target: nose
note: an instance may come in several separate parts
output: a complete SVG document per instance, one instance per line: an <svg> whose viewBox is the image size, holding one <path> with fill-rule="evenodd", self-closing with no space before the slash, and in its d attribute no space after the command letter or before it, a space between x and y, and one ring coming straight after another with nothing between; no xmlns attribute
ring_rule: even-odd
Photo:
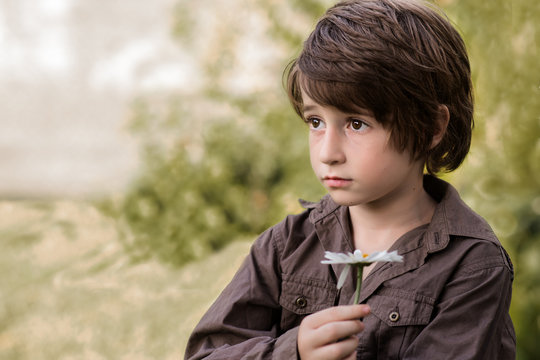
<svg viewBox="0 0 540 360"><path fill-rule="evenodd" d="M326 130L321 142L319 153L319 158L321 162L328 165L332 165L342 163L345 161L345 154L343 150L343 142L344 140L338 130L331 127L328 127Z"/></svg>

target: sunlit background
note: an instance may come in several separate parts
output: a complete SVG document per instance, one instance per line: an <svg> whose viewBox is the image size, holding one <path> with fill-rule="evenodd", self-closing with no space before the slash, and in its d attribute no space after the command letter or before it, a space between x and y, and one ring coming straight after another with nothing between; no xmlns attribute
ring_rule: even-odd
<svg viewBox="0 0 540 360"><path fill-rule="evenodd" d="M0 349L0 359L181 359L190 330L235 272L256 235L288 214L299 211L298 197L316 201L323 193L312 174L307 160L305 128L289 106L282 85L282 70L295 55L318 18L333 0L156 0L152 1L28 0L0 0ZM443 0L436 2L444 8L464 36L471 55L476 95L476 131L470 155L461 169L444 177L456 185L468 203L489 221L514 260L516 275L511 312L518 336L518 360L540 358L540 138L539 2L535 0Z"/></svg>
<svg viewBox="0 0 540 360"><path fill-rule="evenodd" d="M174 2L166 0L147 2L136 2L125 0L99 3L81 0L1 0L0 5L0 82L2 118L2 130L0 134L0 193L6 196L75 196L122 190L132 177L138 166L136 146L125 130L126 122L130 116L130 103L136 95L168 92L188 87L192 73L192 57L174 42L171 33Z"/></svg>

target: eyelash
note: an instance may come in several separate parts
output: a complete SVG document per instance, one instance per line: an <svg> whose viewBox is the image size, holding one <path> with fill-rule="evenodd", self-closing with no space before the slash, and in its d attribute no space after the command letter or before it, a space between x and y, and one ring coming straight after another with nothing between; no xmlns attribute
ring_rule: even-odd
<svg viewBox="0 0 540 360"><path fill-rule="evenodd" d="M304 118L305 123L311 127L309 128L316 128L313 125L314 120L315 121L319 121L317 122L323 123L321 122L323 121L316 117L309 117L305 119Z"/></svg>
<svg viewBox="0 0 540 360"><path fill-rule="evenodd" d="M348 124L348 126L352 128L353 131L360 131L363 126L367 127L371 126L368 123L360 119L352 118L354 119L349 119L347 120ZM313 125L314 122L318 122L322 123L323 121L320 119L316 117L309 117L305 119L304 118L305 123L309 125L311 127L309 128L317 129ZM361 128L357 129L353 128L352 125L353 122L356 122L360 123Z"/></svg>
<svg viewBox="0 0 540 360"><path fill-rule="evenodd" d="M364 126L369 127L369 124L362 120L358 119L352 119L350 120L349 121L349 126L353 127L352 126L352 123L355 122L359 122L362 128ZM358 131L361 129L355 129L353 128L354 131Z"/></svg>

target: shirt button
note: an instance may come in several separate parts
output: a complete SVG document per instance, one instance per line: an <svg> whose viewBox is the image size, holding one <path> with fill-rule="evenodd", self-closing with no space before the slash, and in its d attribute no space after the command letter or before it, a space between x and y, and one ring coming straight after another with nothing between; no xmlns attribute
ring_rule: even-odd
<svg viewBox="0 0 540 360"><path fill-rule="evenodd" d="M396 311L394 311L389 314L389 320L392 322L397 322L399 320L400 316L398 312Z"/></svg>
<svg viewBox="0 0 540 360"><path fill-rule="evenodd" d="M295 301L296 306L300 308L305 308L307 305L307 299L303 296L299 296Z"/></svg>

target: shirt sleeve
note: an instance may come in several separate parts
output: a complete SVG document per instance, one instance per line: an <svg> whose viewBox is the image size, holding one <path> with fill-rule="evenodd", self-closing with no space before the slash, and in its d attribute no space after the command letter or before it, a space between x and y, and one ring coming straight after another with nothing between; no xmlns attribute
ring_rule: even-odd
<svg viewBox="0 0 540 360"><path fill-rule="evenodd" d="M282 333L279 328L281 313L281 308L279 304L279 296L281 284L278 252L272 237L279 235L275 229L270 229L259 237L252 247L248 256L230 283L223 291L198 324L189 338L186 350L185 358L190 360L199 359L297 359L296 341L298 328L294 328Z"/></svg>
<svg viewBox="0 0 540 360"><path fill-rule="evenodd" d="M474 250L469 254L470 258L479 259L460 267L448 282L436 306L432 321L426 326L406 350L404 359L426 359L430 358L447 359L515 359L515 335L508 311L510 303L513 277L513 270L506 254L502 248L492 246L490 251L480 248ZM484 250L483 254L475 253Z"/></svg>

